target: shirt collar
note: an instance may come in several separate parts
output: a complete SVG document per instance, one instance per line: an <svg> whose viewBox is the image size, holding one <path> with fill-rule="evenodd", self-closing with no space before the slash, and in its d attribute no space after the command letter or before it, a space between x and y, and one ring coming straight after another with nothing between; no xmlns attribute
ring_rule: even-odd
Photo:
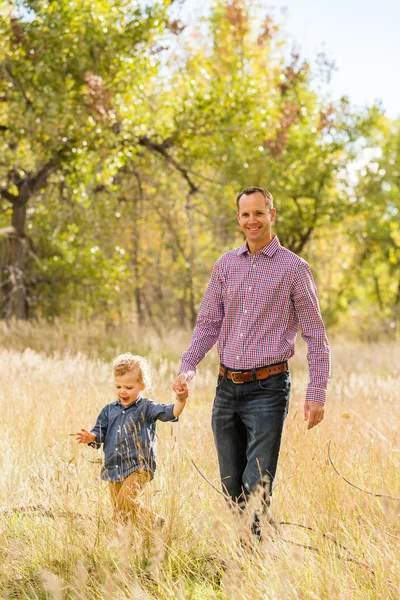
<svg viewBox="0 0 400 600"><path fill-rule="evenodd" d="M278 249L280 247L280 243L278 237L274 234L269 244L260 249L256 254L259 253L266 255L264 256L272 257ZM238 256L246 253L250 253L248 248L247 241L238 249L237 254Z"/></svg>
<svg viewBox="0 0 400 600"><path fill-rule="evenodd" d="M137 404L142 400L142 396L138 396L138 397L135 401L131 402L128 406L123 405L118 398L113 403L114 405L118 405L125 409L127 409Z"/></svg>

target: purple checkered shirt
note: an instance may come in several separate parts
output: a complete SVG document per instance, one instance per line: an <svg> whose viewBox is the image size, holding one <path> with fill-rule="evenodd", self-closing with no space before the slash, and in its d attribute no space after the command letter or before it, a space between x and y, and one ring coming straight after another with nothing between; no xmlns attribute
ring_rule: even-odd
<svg viewBox="0 0 400 600"><path fill-rule="evenodd" d="M294 356L295 342L299 327L308 347L307 359L309 367L310 379L305 400L324 403L330 374L330 350L320 312L315 284L308 263L282 246L274 235L269 244L254 254L249 253L247 243L226 253L217 260L199 310L197 321L188 350L183 354L180 372L195 371L197 366L218 340L218 353L222 364L233 370L247 370L285 361Z"/></svg>

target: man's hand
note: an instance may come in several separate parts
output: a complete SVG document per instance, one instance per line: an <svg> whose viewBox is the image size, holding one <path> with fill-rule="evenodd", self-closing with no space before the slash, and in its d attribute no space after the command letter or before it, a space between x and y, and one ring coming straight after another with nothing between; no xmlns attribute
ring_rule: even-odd
<svg viewBox="0 0 400 600"><path fill-rule="evenodd" d="M308 421L307 430L309 430L320 423L324 417L325 406L323 403L310 401L306 401L304 407L304 420Z"/></svg>
<svg viewBox="0 0 400 600"><path fill-rule="evenodd" d="M180 373L173 383L173 389L176 394L177 400L182 401L186 400L189 394L188 379L188 373Z"/></svg>
<svg viewBox="0 0 400 600"><path fill-rule="evenodd" d="M96 440L96 438L95 434L91 434L91 433L84 429L80 429L82 430L76 434L76 440L78 443L82 443L86 444L97 441Z"/></svg>

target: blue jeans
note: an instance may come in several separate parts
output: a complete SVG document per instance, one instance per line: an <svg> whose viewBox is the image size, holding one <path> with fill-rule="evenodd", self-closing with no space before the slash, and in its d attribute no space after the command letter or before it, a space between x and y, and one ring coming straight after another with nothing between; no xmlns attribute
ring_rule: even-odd
<svg viewBox="0 0 400 600"><path fill-rule="evenodd" d="M284 421L287 414L290 394L290 380L289 371L261 380L241 384L237 384L219 374L212 414L212 426L218 457L221 481L224 492L239 506L243 509L251 492L261 484L263 488L265 502L268 504L276 471Z"/></svg>

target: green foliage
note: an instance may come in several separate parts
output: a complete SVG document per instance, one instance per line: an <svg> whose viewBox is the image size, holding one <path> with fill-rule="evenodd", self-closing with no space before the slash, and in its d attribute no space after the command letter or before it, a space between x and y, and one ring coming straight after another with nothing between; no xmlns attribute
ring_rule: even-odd
<svg viewBox="0 0 400 600"><path fill-rule="evenodd" d="M278 211L277 231L283 244L310 259L320 284L321 302L329 323L336 323L352 307L376 305L386 320L398 322L398 229L393 218L397 209L398 129L374 109L355 112L346 98L333 105L315 92L313 66L294 54L287 60L279 28L268 15L260 19L262 8L237 1L216 0L206 22L187 33L162 1L146 4L117 0L97 0L90 3L42 1L9 2L9 12L1 17L0 126L2 157L0 161L0 227L15 226L20 244L11 239L10 252L0 240L4 271L2 288L12 294L9 274L22 273L20 289L30 315L82 317L101 315L110 323L133 313L138 321L150 320L154 327L192 323L214 260L218 255L243 241L237 230L234 199L242 187L259 184L273 191ZM347 166L355 161L361 149L383 145L379 164L366 166L354 191ZM342 251L332 256L332 232L349 248L344 261ZM380 209L369 210L373 200Z"/></svg>
<svg viewBox="0 0 400 600"><path fill-rule="evenodd" d="M386 332L394 334L398 326L400 315L400 228L399 224L400 204L400 122L391 122L383 117L374 132L372 142L375 146L374 158L361 170L359 183L356 190L356 219L351 230L357 241L358 251L358 280L365 293L363 305L364 310L370 310L369 306L373 304L375 316L379 317L381 326Z"/></svg>

